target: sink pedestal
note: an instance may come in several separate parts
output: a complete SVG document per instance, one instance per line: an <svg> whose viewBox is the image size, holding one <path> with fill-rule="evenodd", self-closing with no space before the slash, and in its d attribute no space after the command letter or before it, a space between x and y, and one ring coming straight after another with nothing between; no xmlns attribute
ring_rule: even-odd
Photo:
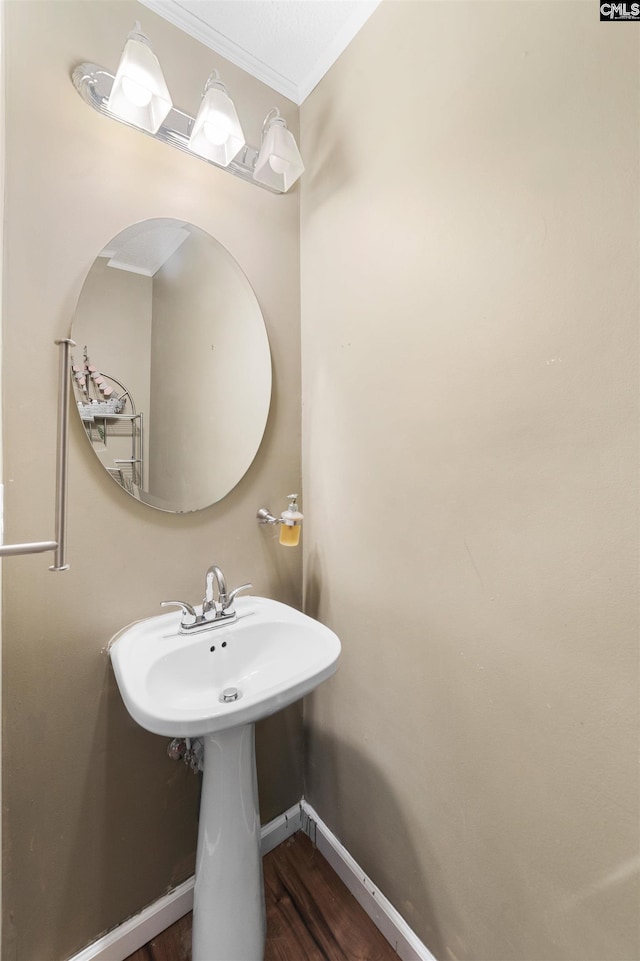
<svg viewBox="0 0 640 961"><path fill-rule="evenodd" d="M109 650L118 686L130 715L146 730L165 737L199 737L204 740L205 764L199 828L194 899L193 961L264 961L265 919L253 723L299 700L335 672L341 648L338 637L326 627L295 609L267 598L251 597L236 600L236 619L203 631L181 633L181 613L164 614L133 623L111 640ZM228 688L236 688L238 696L232 696Z"/></svg>
<svg viewBox="0 0 640 961"><path fill-rule="evenodd" d="M203 737L205 756L196 863L193 920L193 961L263 961L266 931L256 768L254 724L250 723Z"/></svg>

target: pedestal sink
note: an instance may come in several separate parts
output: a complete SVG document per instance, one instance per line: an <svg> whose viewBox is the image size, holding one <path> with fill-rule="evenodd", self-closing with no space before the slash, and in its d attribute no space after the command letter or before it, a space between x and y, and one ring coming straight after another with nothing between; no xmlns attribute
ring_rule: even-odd
<svg viewBox="0 0 640 961"><path fill-rule="evenodd" d="M180 634L180 613L165 614L134 623L115 636L110 645L110 654L118 686L129 713L144 728L158 735L201 737L206 748L197 851L193 925L193 961L263 961L265 921L254 739L254 722L301 698L336 671L341 648L338 637L326 627L286 605L261 597L244 597L236 599L236 620L192 635Z"/></svg>

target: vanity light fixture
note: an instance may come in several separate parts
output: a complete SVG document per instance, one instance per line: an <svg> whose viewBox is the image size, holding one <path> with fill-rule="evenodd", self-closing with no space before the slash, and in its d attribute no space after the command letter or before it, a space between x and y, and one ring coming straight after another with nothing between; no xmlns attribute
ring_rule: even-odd
<svg viewBox="0 0 640 961"><path fill-rule="evenodd" d="M194 123L188 146L191 151L226 168L245 144L245 137L234 105L224 84L220 81L218 71L214 70L208 78L203 94L201 105Z"/></svg>
<svg viewBox="0 0 640 961"><path fill-rule="evenodd" d="M255 166L254 179L258 182L285 192L300 176L304 170L304 165L294 137L288 129L286 122L275 107L264 120L261 146Z"/></svg>
<svg viewBox="0 0 640 961"><path fill-rule="evenodd" d="M173 105L159 62L137 21L127 40L115 76L94 63L81 63L72 72L72 82L83 99L98 112L142 131L158 140L173 146L274 193L285 193L303 173L304 166L294 138L277 109L271 110L264 122L260 149L247 145L235 107L216 70L211 74L205 86L198 114L194 117Z"/></svg>
<svg viewBox="0 0 640 961"><path fill-rule="evenodd" d="M158 60L152 49L148 37L142 32L140 23L136 22L126 41L107 104L108 109L119 118L152 134L156 133L172 107L172 101Z"/></svg>

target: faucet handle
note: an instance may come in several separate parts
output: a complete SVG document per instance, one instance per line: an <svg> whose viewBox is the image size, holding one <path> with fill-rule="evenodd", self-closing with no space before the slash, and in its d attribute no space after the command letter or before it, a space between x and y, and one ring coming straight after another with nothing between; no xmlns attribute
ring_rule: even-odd
<svg viewBox="0 0 640 961"><path fill-rule="evenodd" d="M254 586L250 583L239 586L234 589L225 596L222 608L225 612L232 608L236 596L241 592L247 590Z"/></svg>
<svg viewBox="0 0 640 961"><path fill-rule="evenodd" d="M162 601L160 607L180 607L182 611L181 626L186 627L190 626L196 623L197 615L193 606L186 602L182 601Z"/></svg>

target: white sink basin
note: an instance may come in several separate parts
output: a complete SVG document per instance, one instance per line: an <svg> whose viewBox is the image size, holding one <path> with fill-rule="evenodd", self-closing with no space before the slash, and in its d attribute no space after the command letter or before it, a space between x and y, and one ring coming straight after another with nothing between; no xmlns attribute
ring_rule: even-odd
<svg viewBox="0 0 640 961"><path fill-rule="evenodd" d="M335 672L342 646L333 631L286 605L261 597L236 598L237 620L195 633L179 633L181 612L170 613L139 621L125 628L111 640L110 654L119 689L129 713L141 726L158 735L203 738L204 760L194 895L192 961L263 961L266 928L260 846L260 825L255 758L254 722L297 700ZM222 692L237 691L237 700L224 701Z"/></svg>
<svg viewBox="0 0 640 961"><path fill-rule="evenodd" d="M192 635L179 633L181 612L173 612L139 621L122 630L111 642L110 654L119 689L129 713L144 728L159 735L197 737L250 723L277 711L303 696L336 671L341 648L340 641L332 631L313 619L281 603L261 597L243 597L236 600L237 621ZM222 702L222 692L230 688L238 689L238 700Z"/></svg>

